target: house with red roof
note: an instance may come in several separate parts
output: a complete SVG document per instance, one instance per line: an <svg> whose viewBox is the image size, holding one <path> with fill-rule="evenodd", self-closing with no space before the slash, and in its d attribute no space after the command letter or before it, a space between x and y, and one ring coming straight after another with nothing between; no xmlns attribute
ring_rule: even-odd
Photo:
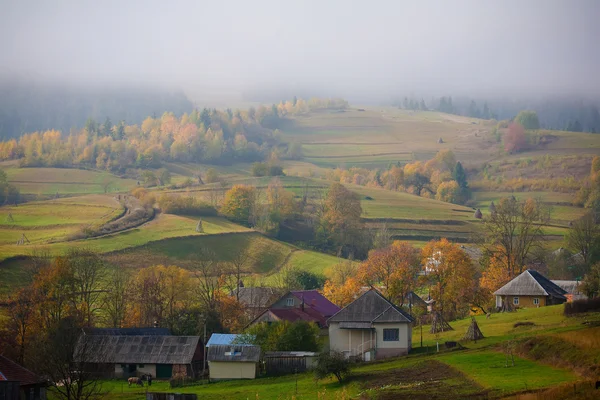
<svg viewBox="0 0 600 400"><path fill-rule="evenodd" d="M1 355L0 356L0 398L4 398L2 396L3 391L7 391L11 390L10 387L16 386L16 382L18 382L21 399L30 400L46 400L46 390L47 382L32 372L13 361Z"/></svg>
<svg viewBox="0 0 600 400"><path fill-rule="evenodd" d="M288 292L277 300L250 323L249 326L263 322L289 321L290 322L303 321L316 323L322 329L327 329L327 319L339 311L339 307L331 302L316 290L300 290Z"/></svg>

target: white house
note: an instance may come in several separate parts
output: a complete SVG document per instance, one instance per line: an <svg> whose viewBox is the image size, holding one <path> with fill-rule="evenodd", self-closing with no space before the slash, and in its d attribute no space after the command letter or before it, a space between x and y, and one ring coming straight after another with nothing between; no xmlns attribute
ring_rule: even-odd
<svg viewBox="0 0 600 400"><path fill-rule="evenodd" d="M330 350L342 352L348 357L359 357L365 361L409 354L412 347L412 326L413 318L407 313L387 300L377 289L370 289L334 315L328 321Z"/></svg>

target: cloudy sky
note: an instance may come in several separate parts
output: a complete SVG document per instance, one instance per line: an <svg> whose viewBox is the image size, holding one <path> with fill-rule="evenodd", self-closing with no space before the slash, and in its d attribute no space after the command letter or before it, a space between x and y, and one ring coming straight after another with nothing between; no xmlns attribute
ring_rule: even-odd
<svg viewBox="0 0 600 400"><path fill-rule="evenodd" d="M426 94L547 93L595 94L600 92L600 1L591 0L425 1L378 0L214 1L176 0L172 1L0 0L0 70L43 79L95 83L151 82L172 85L242 90L260 88L314 88L335 95L375 97L413 91Z"/></svg>

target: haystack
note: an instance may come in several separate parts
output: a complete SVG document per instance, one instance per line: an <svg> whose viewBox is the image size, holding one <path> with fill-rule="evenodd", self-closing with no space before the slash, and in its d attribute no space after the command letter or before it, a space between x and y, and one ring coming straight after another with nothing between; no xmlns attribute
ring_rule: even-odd
<svg viewBox="0 0 600 400"><path fill-rule="evenodd" d="M435 333L449 331L454 330L443 318L441 314L438 312L434 312L432 315L432 322L431 326L430 333Z"/></svg>
<svg viewBox="0 0 600 400"><path fill-rule="evenodd" d="M474 218L478 219L482 219L482 213L480 209L479 210L478 208L474 214Z"/></svg>
<svg viewBox="0 0 600 400"><path fill-rule="evenodd" d="M476 318L472 318L472 321L464 337L464 340L472 340L476 341L480 339L485 338L484 337L475 319Z"/></svg>
<svg viewBox="0 0 600 400"><path fill-rule="evenodd" d="M439 144L443 144L444 142L442 138L440 137L437 142Z"/></svg>
<svg viewBox="0 0 600 400"><path fill-rule="evenodd" d="M197 224L196 228L196 232L201 233L203 233L204 232L203 227L202 219L200 219Z"/></svg>

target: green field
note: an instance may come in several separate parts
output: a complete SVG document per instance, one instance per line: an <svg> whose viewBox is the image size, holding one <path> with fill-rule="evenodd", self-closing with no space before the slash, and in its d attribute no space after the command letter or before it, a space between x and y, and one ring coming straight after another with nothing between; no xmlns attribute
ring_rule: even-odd
<svg viewBox="0 0 600 400"><path fill-rule="evenodd" d="M7 174L9 182L17 186L22 194L31 195L35 195L43 197L48 195L53 196L57 194L62 197L66 195L111 193L128 191L135 187L137 183L134 179L123 179L107 172L103 171L93 171L76 169L56 168L8 168L4 170Z"/></svg>

